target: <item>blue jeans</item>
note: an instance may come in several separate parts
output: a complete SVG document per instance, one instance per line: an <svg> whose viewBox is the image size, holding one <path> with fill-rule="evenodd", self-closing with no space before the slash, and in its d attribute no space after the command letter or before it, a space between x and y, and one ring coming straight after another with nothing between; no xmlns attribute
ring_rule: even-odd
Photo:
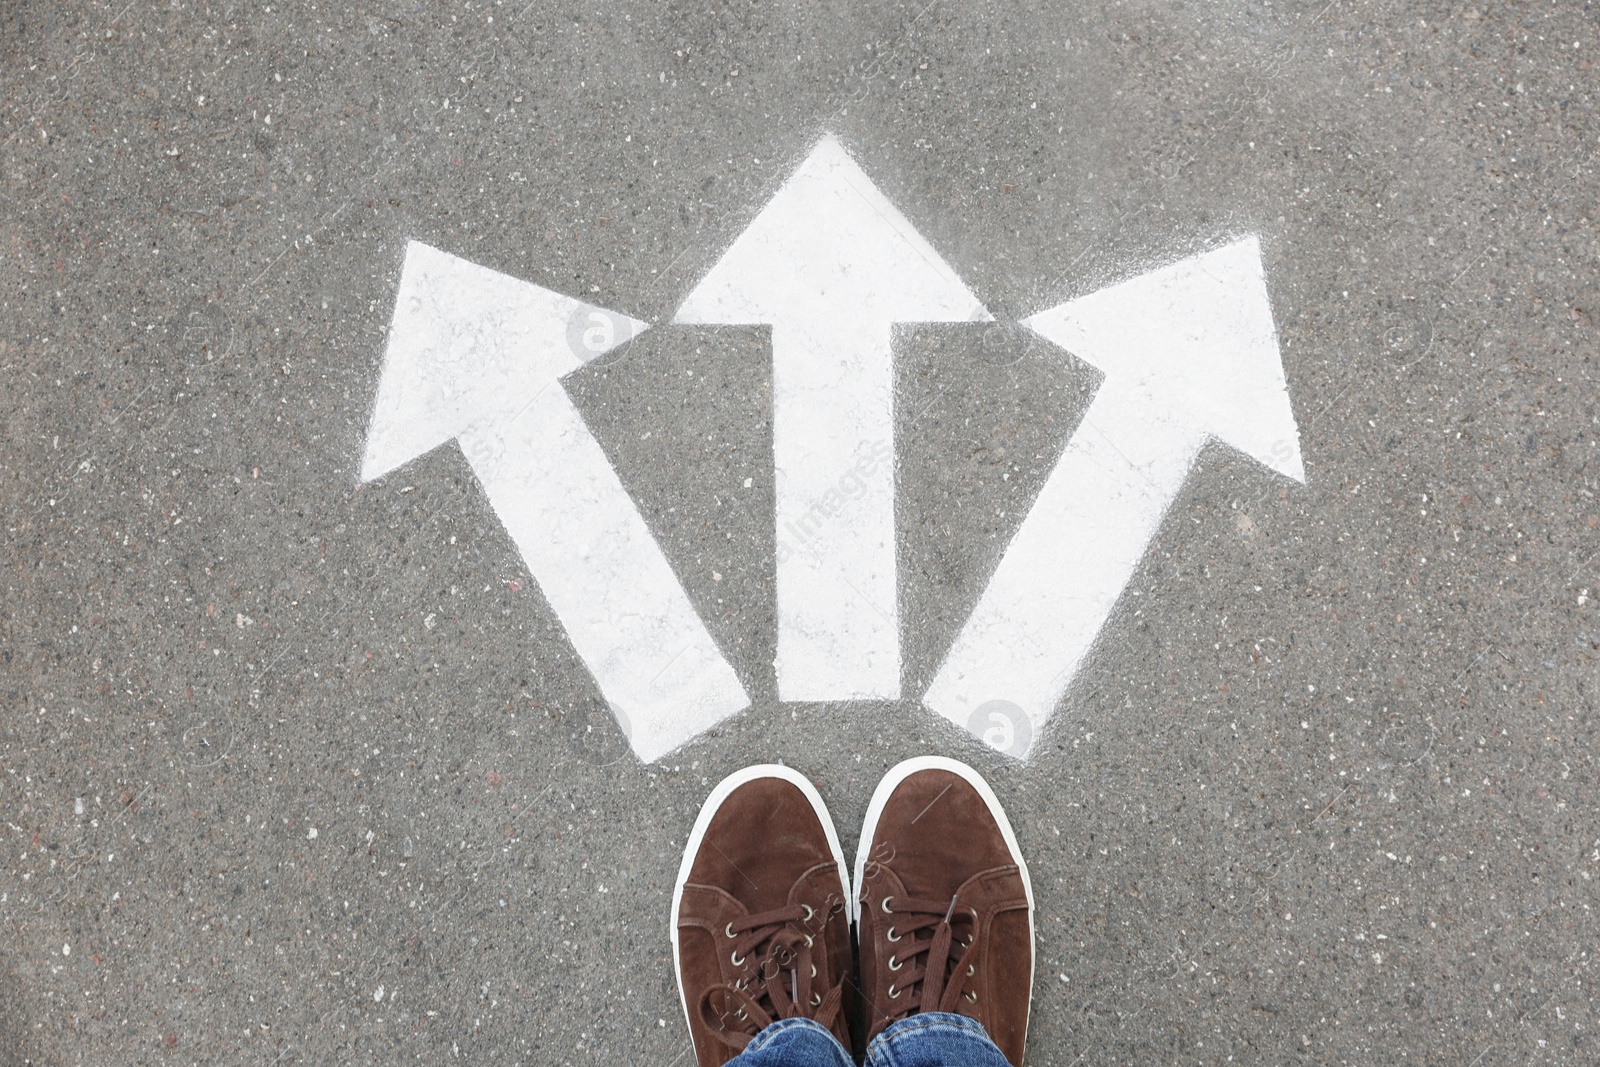
<svg viewBox="0 0 1600 1067"><path fill-rule="evenodd" d="M891 1024L869 1044L863 1067L1011 1067L977 1021L956 1014L920 1013ZM738 1057L730 1062L730 1067L855 1067L851 1058L828 1030L810 1019L793 1018L776 1021L761 1031Z"/></svg>

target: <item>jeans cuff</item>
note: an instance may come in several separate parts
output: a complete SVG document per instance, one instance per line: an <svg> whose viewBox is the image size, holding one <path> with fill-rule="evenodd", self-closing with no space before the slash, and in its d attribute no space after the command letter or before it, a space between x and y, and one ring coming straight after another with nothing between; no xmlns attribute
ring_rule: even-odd
<svg viewBox="0 0 1600 1067"><path fill-rule="evenodd" d="M814 1029L819 1036L827 1038L831 1042L837 1043L837 1039L830 1030L814 1020L802 1017L794 1017L775 1021L764 1028L747 1044L742 1054L757 1052L781 1034L794 1029Z"/></svg>
<svg viewBox="0 0 1600 1067"><path fill-rule="evenodd" d="M925 1012L915 1014L891 1024L869 1043L862 1067L875 1067L880 1064L892 1064L895 1060L892 1051L896 1045L909 1041L914 1042L920 1039L914 1035L932 1030L961 1031L964 1039L976 1039L989 1050L995 1048L983 1025L973 1019L955 1013ZM1000 1058L996 1049L995 1058Z"/></svg>

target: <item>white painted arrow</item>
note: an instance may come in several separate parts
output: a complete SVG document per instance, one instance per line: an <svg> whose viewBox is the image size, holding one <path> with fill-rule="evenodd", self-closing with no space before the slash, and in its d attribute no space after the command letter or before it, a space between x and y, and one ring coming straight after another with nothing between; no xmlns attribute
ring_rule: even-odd
<svg viewBox="0 0 1600 1067"><path fill-rule="evenodd" d="M503 523L642 760L650 762L749 704L747 695L699 618L636 507L557 379L646 329L645 324L468 262L414 241L408 247L362 469L363 481L375 478L455 437Z"/></svg>
<svg viewBox="0 0 1600 1067"><path fill-rule="evenodd" d="M1053 710L1142 556L1208 438L1218 438L1285 476L1304 482L1297 424L1292 413L1256 239L1251 237L1045 311L1026 321L1033 330L1103 371L1106 379L924 697L925 706L982 736L998 723L1007 739L1020 712L1031 737Z"/></svg>
<svg viewBox="0 0 1600 1067"><path fill-rule="evenodd" d="M894 391L891 337L894 322L986 320L990 317L951 269L871 182L835 139L825 137L689 296L675 316L678 323L770 324L772 330L777 559L777 673L780 700L796 701L899 697L900 664L894 507Z"/></svg>

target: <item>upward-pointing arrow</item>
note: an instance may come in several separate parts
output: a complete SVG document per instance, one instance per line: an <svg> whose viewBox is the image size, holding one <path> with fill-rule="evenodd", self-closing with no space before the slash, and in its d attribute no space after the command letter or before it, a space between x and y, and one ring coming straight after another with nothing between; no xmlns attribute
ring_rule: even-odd
<svg viewBox="0 0 1600 1067"><path fill-rule="evenodd" d="M362 470L363 481L373 479L455 437L499 516L642 760L651 761L749 704L747 695L693 608L629 495L557 379L644 330L645 324L468 262L416 241L408 246Z"/></svg>
<svg viewBox="0 0 1600 1067"><path fill-rule="evenodd" d="M1256 238L1251 237L1045 311L1026 321L1030 328L1105 372L1104 382L923 699L928 708L980 733L1021 711L1035 729L1055 707L1185 480L1196 455L1210 437L1222 440L1285 476L1304 482L1297 426L1291 409Z"/></svg>
<svg viewBox="0 0 1600 1067"><path fill-rule="evenodd" d="M988 320L989 316L951 269L879 191L834 138L825 138L683 303L674 320L680 323L770 324L772 329L777 556L777 675L781 700L898 698L900 671L895 539L892 327L895 322Z"/></svg>

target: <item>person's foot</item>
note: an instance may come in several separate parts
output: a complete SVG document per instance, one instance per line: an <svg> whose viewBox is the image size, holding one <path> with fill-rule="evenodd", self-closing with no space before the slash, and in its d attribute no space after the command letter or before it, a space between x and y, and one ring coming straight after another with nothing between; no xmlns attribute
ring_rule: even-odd
<svg viewBox="0 0 1600 1067"><path fill-rule="evenodd" d="M866 1026L869 1041L894 1022L920 1011L959 1013L979 1021L1011 1064L1020 1067L1025 1043L1033 976L1032 894L1026 867L1008 820L987 783L967 765L940 757L923 757L902 762L885 776L871 800L864 824L854 871L862 996L868 1016Z"/></svg>
<svg viewBox="0 0 1600 1067"><path fill-rule="evenodd" d="M850 1043L844 982L851 969L847 871L833 825L821 797L804 777L782 766L760 765L736 772L718 785L706 801L689 837L675 887L671 930L679 987L700 1067L719 1067L738 1054L763 1027L778 1019L804 1016L829 1028L848 1050Z"/></svg>

